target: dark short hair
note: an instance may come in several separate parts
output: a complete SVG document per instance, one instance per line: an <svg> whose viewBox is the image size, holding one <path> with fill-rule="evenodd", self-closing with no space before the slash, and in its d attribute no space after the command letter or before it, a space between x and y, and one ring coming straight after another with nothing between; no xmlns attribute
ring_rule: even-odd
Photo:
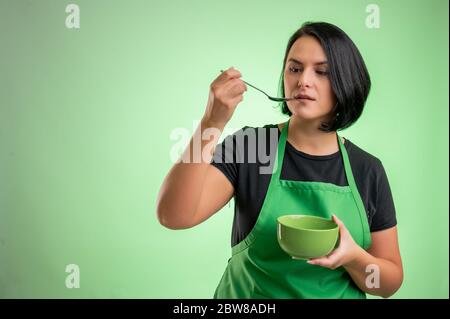
<svg viewBox="0 0 450 319"><path fill-rule="evenodd" d="M329 75L332 89L336 97L337 103L332 110L333 120L324 124L318 129L329 132L347 128L357 121L362 112L371 87L370 77L363 59L357 47L345 32L333 24L322 22L306 22L289 39L285 53L280 81L279 94L284 97L284 72L286 65L286 61L289 51L296 40L303 36L307 35L315 37L320 43L327 57L329 69ZM288 108L286 102L280 103L282 113L291 116L292 114Z"/></svg>

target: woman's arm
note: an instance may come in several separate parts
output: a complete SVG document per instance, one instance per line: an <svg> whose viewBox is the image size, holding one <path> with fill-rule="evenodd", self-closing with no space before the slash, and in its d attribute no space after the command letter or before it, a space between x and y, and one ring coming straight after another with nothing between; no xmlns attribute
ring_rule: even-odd
<svg viewBox="0 0 450 319"><path fill-rule="evenodd" d="M401 258L398 245L397 231L397 227L393 227L389 229L377 232L371 233L372 237L372 246L366 251L358 246L360 248L353 261L344 266L358 287L369 294L381 296L387 298L393 295L401 286L403 279L403 270ZM379 271L379 283L373 283L372 280L368 280L368 276L373 276L374 280L378 277L375 271ZM369 286L375 287L368 287L367 281L370 281ZM368 268L367 265L375 265Z"/></svg>
<svg viewBox="0 0 450 319"><path fill-rule="evenodd" d="M236 107L243 100L243 94L247 89L238 70L230 68L215 79L210 87L209 98L203 119L182 156L182 161L175 164L166 176L158 194L157 205L157 217L160 223L168 228L175 229L183 229L195 226L205 220L225 205L230 199L234 192L233 186L228 180L217 168L210 164L212 153L225 126L231 117Z"/></svg>
<svg viewBox="0 0 450 319"><path fill-rule="evenodd" d="M175 164L168 173L162 184L158 195L157 204L157 216L160 223L166 227L172 229L184 229L192 227L200 223L208 218L223 207L231 198L234 192L234 188L228 179L217 168L210 164L212 156L211 151L216 145L220 134L217 134L207 139L203 139L196 145L199 145L198 150L194 150L194 137L192 138L188 147L182 156L183 161ZM211 125L203 121L198 127L194 136L200 137ZM194 151L202 155L197 158L193 155Z"/></svg>
<svg viewBox="0 0 450 319"><path fill-rule="evenodd" d="M334 221L339 225L340 231L340 242L339 247L328 256L310 260L308 263L315 265L319 265L331 269L335 269L341 266L344 267L358 287L365 292L374 295L380 296L387 298L393 295L401 286L403 279L403 268L398 244L397 227L393 227L386 230L371 233L372 239L372 246L366 251L355 243L345 225L335 216L333 216ZM379 282L375 281L379 278Z"/></svg>

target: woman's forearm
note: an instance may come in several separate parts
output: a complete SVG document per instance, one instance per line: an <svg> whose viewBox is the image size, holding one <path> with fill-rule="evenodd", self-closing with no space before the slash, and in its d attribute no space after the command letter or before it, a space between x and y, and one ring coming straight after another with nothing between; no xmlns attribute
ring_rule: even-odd
<svg viewBox="0 0 450 319"><path fill-rule="evenodd" d="M373 295L382 296L383 298L387 298L393 295L401 286L403 279L403 273L401 267L389 260L375 257L360 247L358 245L359 249L355 259L344 267L358 287L365 292Z"/></svg>

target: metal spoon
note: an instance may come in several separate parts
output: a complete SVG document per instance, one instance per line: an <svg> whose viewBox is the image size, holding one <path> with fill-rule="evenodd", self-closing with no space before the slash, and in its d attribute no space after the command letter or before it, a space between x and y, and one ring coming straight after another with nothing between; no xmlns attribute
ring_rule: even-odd
<svg viewBox="0 0 450 319"><path fill-rule="evenodd" d="M272 100L273 101L280 102L292 100L296 99L294 98L286 98L274 97L270 96L266 93L260 89L247 82L243 80L242 80L244 83L253 88L261 92L268 97L268 99ZM225 71L221 70L222 73Z"/></svg>

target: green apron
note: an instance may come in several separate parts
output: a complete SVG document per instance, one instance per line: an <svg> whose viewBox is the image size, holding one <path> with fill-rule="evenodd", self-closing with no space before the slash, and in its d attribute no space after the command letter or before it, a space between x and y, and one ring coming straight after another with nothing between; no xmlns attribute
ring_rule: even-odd
<svg viewBox="0 0 450 319"><path fill-rule="evenodd" d="M232 247L232 254L224 273L214 294L214 298L350 298L366 298L365 293L357 287L343 267L332 270L321 266L308 264L305 260L295 260L281 249L277 240L277 218L282 215L293 214L314 215L331 219L332 214L336 215L346 226L355 242L366 250L371 244L370 231L364 206L356 186L345 147L337 135L338 141L343 160L348 186L339 186L330 183L316 182L293 181L280 179L289 125L289 119L281 132L278 145L277 156L267 193L255 226L245 239Z"/></svg>

